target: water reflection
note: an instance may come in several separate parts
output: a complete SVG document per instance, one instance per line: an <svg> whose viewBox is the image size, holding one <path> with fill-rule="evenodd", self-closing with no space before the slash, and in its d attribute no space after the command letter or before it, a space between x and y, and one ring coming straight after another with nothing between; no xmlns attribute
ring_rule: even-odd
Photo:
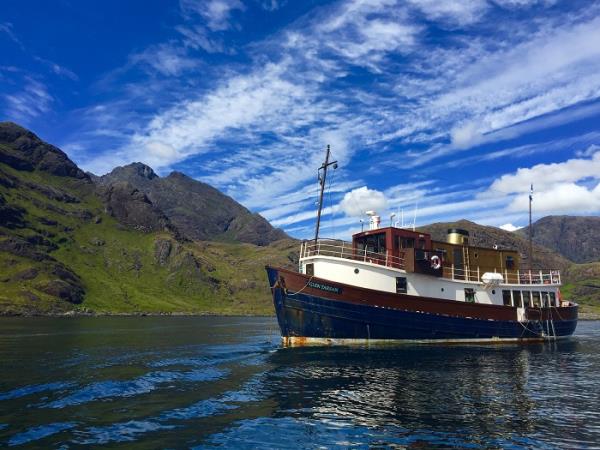
<svg viewBox="0 0 600 450"><path fill-rule="evenodd" d="M180 320L162 318L149 320L145 326L127 321L102 319L64 328L50 340L51 327L45 322L31 333L32 322L21 322L19 327L0 329L0 357L14 366L0 366L0 446L35 445L46 448L65 448L80 445L165 448L206 447L245 448L336 448L360 447L443 448L597 448L600 437L598 402L600 359L600 323L580 325L578 339L547 344L491 346L411 346L354 348L330 347L280 348L278 337L266 333L272 319L195 318ZM38 351L45 357L31 360L18 355L20 348L26 356ZM81 341L63 332L87 334Z"/></svg>

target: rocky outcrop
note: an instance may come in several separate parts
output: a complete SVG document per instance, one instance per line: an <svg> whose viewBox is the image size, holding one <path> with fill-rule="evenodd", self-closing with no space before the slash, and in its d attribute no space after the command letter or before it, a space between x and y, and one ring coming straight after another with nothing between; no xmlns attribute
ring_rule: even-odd
<svg viewBox="0 0 600 450"><path fill-rule="evenodd" d="M120 183L127 182L145 194L155 207L161 210L183 237L192 240L226 240L250 243L263 246L288 237L282 230L274 228L260 214L254 214L231 198L209 185L193 179L179 172L174 172L163 178L157 176L151 168L141 163L135 163L118 168L98 179L97 183L104 188Z"/></svg>
<svg viewBox="0 0 600 450"><path fill-rule="evenodd" d="M90 181L88 176L71 161L66 154L56 147L44 142L33 133L12 122L0 122L0 161L18 170L31 171L35 169L45 171L53 175L75 178Z"/></svg>
<svg viewBox="0 0 600 450"><path fill-rule="evenodd" d="M26 223L24 218L25 210L17 206L13 206L8 204L5 198L0 194L0 225L10 229L18 228L22 228L26 226Z"/></svg>
<svg viewBox="0 0 600 450"><path fill-rule="evenodd" d="M557 252L577 263L586 263L600 261L600 217L560 216L546 216L532 224L532 238L534 242ZM529 232L529 226L515 232L527 239Z"/></svg>
<svg viewBox="0 0 600 450"><path fill-rule="evenodd" d="M111 184L100 190L100 193L106 206L106 212L117 219L120 222L139 231L146 232L161 231L170 229L170 223L168 218L164 215L160 209L155 207L145 194L127 182L119 182Z"/></svg>

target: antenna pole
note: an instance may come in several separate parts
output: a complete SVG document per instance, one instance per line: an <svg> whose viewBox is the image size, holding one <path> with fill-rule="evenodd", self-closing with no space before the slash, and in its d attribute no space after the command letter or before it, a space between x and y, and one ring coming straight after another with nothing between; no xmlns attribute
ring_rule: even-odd
<svg viewBox="0 0 600 450"><path fill-rule="evenodd" d="M333 165L335 170L337 166L337 161L330 162L329 160L331 152L330 149L330 145L327 145L326 159L322 166L318 170L319 175L318 177L320 185L320 191L318 207L317 220L315 234L315 244L317 243L319 235L320 224L323 202L323 198L326 180L327 170L329 166ZM321 169L323 173L321 177Z"/></svg>
<svg viewBox="0 0 600 450"><path fill-rule="evenodd" d="M532 270L533 262L533 256L532 235L533 231L532 230L532 211L533 189L533 185L532 183L530 188L529 203L529 270Z"/></svg>

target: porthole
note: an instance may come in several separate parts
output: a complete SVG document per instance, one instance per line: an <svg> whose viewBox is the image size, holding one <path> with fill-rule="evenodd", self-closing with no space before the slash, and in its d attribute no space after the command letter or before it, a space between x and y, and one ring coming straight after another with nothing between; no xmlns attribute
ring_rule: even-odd
<svg viewBox="0 0 600 450"><path fill-rule="evenodd" d="M441 291L442 292L444 292L444 288L442 286Z"/></svg>
<svg viewBox="0 0 600 450"><path fill-rule="evenodd" d="M492 290L492 294L495 295L495 290Z"/></svg>
<svg viewBox="0 0 600 450"><path fill-rule="evenodd" d="M354 271L355 274L358 274L359 273L359 269L357 268L355 268Z"/></svg>

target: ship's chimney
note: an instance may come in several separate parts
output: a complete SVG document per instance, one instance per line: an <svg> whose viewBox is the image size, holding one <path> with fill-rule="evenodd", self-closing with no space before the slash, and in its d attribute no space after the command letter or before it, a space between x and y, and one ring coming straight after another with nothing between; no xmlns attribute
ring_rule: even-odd
<svg viewBox="0 0 600 450"><path fill-rule="evenodd" d="M370 230L374 230L379 229L380 223L380 216L374 211L368 211L367 210L366 215L370 216L369 227Z"/></svg>
<svg viewBox="0 0 600 450"><path fill-rule="evenodd" d="M468 245L469 237L469 233L467 230L456 228L452 228L447 230L447 242L451 244L460 245Z"/></svg>

